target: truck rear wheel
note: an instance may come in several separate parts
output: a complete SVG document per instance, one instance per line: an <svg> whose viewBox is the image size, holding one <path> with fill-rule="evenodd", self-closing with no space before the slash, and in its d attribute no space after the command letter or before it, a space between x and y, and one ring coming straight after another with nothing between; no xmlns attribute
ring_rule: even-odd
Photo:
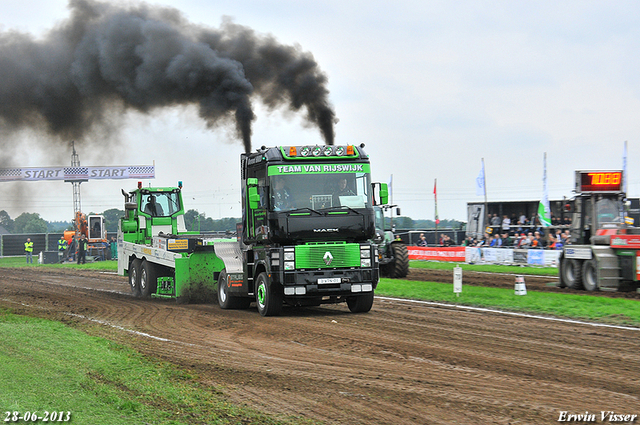
<svg viewBox="0 0 640 425"><path fill-rule="evenodd" d="M152 292L155 292L157 283L156 271L154 265L143 259L140 269L140 290L142 298L149 298Z"/></svg>
<svg viewBox="0 0 640 425"><path fill-rule="evenodd" d="M357 296L347 297L347 303L349 310L353 313L365 313L370 311L372 307L374 299L374 291Z"/></svg>
<svg viewBox="0 0 640 425"><path fill-rule="evenodd" d="M245 309L250 306L251 300L246 298L233 296L227 292L228 288L228 275L225 269L220 274L218 280L218 300L219 306L223 309Z"/></svg>
<svg viewBox="0 0 640 425"><path fill-rule="evenodd" d="M595 291L599 289L597 275L597 260L593 258L585 261L582 266L582 274L584 289L588 291Z"/></svg>
<svg viewBox="0 0 640 425"><path fill-rule="evenodd" d="M139 298L141 294L140 289L140 259L135 259L131 261L128 272L129 276L129 282L132 292L134 296Z"/></svg>
<svg viewBox="0 0 640 425"><path fill-rule="evenodd" d="M561 267L561 279L564 285L569 288L574 289L582 289L582 265L579 260L571 259L563 257Z"/></svg>
<svg viewBox="0 0 640 425"><path fill-rule="evenodd" d="M256 282L256 301L258 310L262 316L276 316L281 313L283 304L283 297L282 292L278 291L270 281L266 273L263 272L258 275Z"/></svg>

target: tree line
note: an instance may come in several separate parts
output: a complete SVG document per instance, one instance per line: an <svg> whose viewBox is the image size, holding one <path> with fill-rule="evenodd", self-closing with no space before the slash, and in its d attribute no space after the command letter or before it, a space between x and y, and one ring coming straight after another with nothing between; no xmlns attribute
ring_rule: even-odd
<svg viewBox="0 0 640 425"><path fill-rule="evenodd" d="M0 210L0 226L10 233L55 233L73 229L73 222L57 221L52 222L44 220L38 213L22 213L13 220L5 210ZM240 218L230 218L214 219L192 209L185 212L185 225L189 231L236 231L236 223L242 222ZM434 220L414 220L409 217L399 216L393 218L393 226L397 229L409 230L414 229L432 229L436 227ZM92 213L88 215L97 214L105 216L105 225L108 232L117 232L119 218L124 216L124 210L113 208L100 213ZM445 229L464 230L466 223L455 220L441 220L437 228ZM386 228L390 228L392 223L390 217L386 217Z"/></svg>

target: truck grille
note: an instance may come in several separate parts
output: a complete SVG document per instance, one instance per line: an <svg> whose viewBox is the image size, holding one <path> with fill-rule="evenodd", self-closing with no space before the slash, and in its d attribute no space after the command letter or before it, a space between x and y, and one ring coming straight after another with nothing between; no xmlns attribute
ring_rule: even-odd
<svg viewBox="0 0 640 425"><path fill-rule="evenodd" d="M348 244L344 243L312 243L295 247L295 260L297 269L327 269L351 267L360 267L360 244ZM331 261L327 264L329 256Z"/></svg>

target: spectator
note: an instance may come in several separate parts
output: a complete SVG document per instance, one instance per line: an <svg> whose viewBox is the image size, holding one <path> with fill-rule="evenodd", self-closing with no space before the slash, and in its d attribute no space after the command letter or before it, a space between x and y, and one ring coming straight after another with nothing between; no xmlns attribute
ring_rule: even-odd
<svg viewBox="0 0 640 425"><path fill-rule="evenodd" d="M502 223L502 233L509 233L511 221L506 214L503 216Z"/></svg>
<svg viewBox="0 0 640 425"><path fill-rule="evenodd" d="M115 237L111 237L110 247L111 257L112 260L116 260L117 258L117 242Z"/></svg>
<svg viewBox="0 0 640 425"><path fill-rule="evenodd" d="M29 264L29 263L33 264L33 255L32 257L33 251L33 245L34 245L30 238L27 238L27 240L24 244L24 249L26 256L26 263Z"/></svg>
<svg viewBox="0 0 640 425"><path fill-rule="evenodd" d="M520 244L520 248L525 249L531 248L534 237L533 239L533 234L530 232L527 236L523 236L522 240Z"/></svg>
<svg viewBox="0 0 640 425"><path fill-rule="evenodd" d="M509 233L503 233L502 236L502 246L505 247L510 247L513 245L513 241Z"/></svg>
<svg viewBox="0 0 640 425"><path fill-rule="evenodd" d="M493 216L491 219L491 226L499 226L501 223L499 216L497 214L493 214Z"/></svg>
<svg viewBox="0 0 640 425"><path fill-rule="evenodd" d="M496 233L490 243L490 247L494 247L495 248L500 247L502 243L502 241L498 233Z"/></svg>
<svg viewBox="0 0 640 425"><path fill-rule="evenodd" d="M453 245L453 241L450 236L445 234L443 238L443 246L448 247Z"/></svg>
<svg viewBox="0 0 640 425"><path fill-rule="evenodd" d="M80 238L77 242L78 255L77 256L77 264L85 264L86 262L87 240L85 235L81 233Z"/></svg>
<svg viewBox="0 0 640 425"><path fill-rule="evenodd" d="M426 238L424 235L424 233L421 233L418 241L417 246L423 247L427 247L428 245L426 239Z"/></svg>

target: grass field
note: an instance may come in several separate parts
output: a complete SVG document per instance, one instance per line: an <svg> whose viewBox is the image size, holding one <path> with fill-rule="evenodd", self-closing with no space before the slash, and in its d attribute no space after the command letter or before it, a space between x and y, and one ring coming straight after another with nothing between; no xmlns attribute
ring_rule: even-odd
<svg viewBox="0 0 640 425"><path fill-rule="evenodd" d="M442 270L453 270L454 267L459 266L464 270L495 273L504 273L524 275L543 275L558 276L558 269L553 267L525 266L494 265L486 264L473 264L446 262L423 261L413 260L409 262L411 268L435 269Z"/></svg>
<svg viewBox="0 0 640 425"><path fill-rule="evenodd" d="M290 418L275 420L245 407L238 407L225 401L220 392L209 387L200 386L194 376L165 363L155 362L130 349L101 338L96 338L57 322L15 315L6 310L0 310L0 403L0 413L3 421L12 423L43 422L38 420L12 421L13 415L23 416L28 412L44 417L48 411L49 422L80 424L263 424L293 424L310 423ZM62 419L51 420L53 412Z"/></svg>
<svg viewBox="0 0 640 425"><path fill-rule="evenodd" d="M545 292L538 292L528 291L526 296L515 295L514 289L495 288L471 286L464 286L460 297L456 296L453 292L453 284L411 281L400 281L392 279L381 279L375 295L422 300L435 301L461 305L492 308L511 311L545 314L568 318L596 321L611 324L640 326L640 302L634 299L599 297L586 294L582 295Z"/></svg>

